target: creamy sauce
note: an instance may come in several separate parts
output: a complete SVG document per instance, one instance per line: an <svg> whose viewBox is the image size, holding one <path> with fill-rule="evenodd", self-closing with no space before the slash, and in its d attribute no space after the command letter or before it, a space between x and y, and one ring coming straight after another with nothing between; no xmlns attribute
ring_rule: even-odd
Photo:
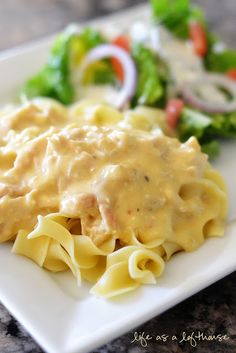
<svg viewBox="0 0 236 353"><path fill-rule="evenodd" d="M1 138L0 158L1 162L0 185L0 212L1 242L13 238L19 229L32 229L36 223L38 214L44 215L54 212L60 212L70 218L77 218L81 220L82 233L91 237L96 244L100 244L111 236L119 238L124 244L129 242L134 233L141 242L148 242L160 237L176 242L183 248L189 250L195 248L203 241L202 228L205 223L221 215L221 207L215 194L208 196L208 201L203 200L208 188L204 192L197 186L201 179L207 166L207 157L200 152L200 147L194 137L182 145L178 140L164 136L161 132L149 133L139 130L118 128L114 126L105 126L85 125L85 120L74 116L57 106L44 105L43 109L36 104L29 103L22 108L5 116L0 120ZM197 204L192 199L185 201L180 195L183 185L195 185ZM183 232L184 227L189 230Z"/></svg>

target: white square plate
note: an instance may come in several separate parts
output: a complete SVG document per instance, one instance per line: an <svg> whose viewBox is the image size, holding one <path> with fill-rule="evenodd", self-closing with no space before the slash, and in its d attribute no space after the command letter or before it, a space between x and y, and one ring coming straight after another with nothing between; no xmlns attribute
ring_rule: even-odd
<svg viewBox="0 0 236 353"><path fill-rule="evenodd" d="M67 273L54 275L42 270L29 260L25 258L11 254L11 244L0 244L0 300L25 327L40 345L49 353L64 353L87 352L120 335L166 310L174 305L221 278L232 272L236 269L236 223L231 222L236 215L236 187L235 183L236 165L232 151L236 148L236 142L226 142L223 147L222 152L215 165L223 174L228 185L230 197L230 215L231 223L227 228L226 236L222 238L213 238L209 240L198 250L192 253L182 253L177 255L167 264L165 273L158 281L158 286L144 286L135 292L124 296L118 300L109 301L96 298L88 293L90 287L84 283L81 289L77 288L74 279ZM1 102L9 101L26 78L37 70L46 59L52 38L8 52L0 56L0 94ZM131 20L148 18L149 11L146 5L137 7L119 14L107 17L91 23L97 26L111 23L119 28L126 26Z"/></svg>

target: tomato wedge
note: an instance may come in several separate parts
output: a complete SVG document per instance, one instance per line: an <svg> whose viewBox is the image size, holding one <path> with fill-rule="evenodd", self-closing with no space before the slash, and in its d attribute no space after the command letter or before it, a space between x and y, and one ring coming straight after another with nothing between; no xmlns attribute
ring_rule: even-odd
<svg viewBox="0 0 236 353"><path fill-rule="evenodd" d="M175 129L177 125L181 115L182 111L184 107L184 102L180 99L171 99L168 103L166 107L166 117L168 125L172 128Z"/></svg>
<svg viewBox="0 0 236 353"><path fill-rule="evenodd" d="M226 72L227 76L233 80L235 80L236 82L236 69L231 69Z"/></svg>
<svg viewBox="0 0 236 353"><path fill-rule="evenodd" d="M203 57L207 54L208 48L208 44L206 32L203 25L201 23L197 22L191 22L189 25L189 29L190 37L193 43L194 50L197 56Z"/></svg>
<svg viewBox="0 0 236 353"><path fill-rule="evenodd" d="M130 52L130 44L129 40L126 36L122 35L121 35L117 37L112 41L112 44L116 45L125 50L128 52ZM123 68L120 62L117 58L111 58L111 62L114 70L118 79L122 82L124 81L124 73Z"/></svg>

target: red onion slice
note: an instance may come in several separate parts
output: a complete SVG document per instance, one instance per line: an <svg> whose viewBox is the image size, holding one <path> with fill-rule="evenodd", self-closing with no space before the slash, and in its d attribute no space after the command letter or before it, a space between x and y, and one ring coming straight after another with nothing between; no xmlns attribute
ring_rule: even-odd
<svg viewBox="0 0 236 353"><path fill-rule="evenodd" d="M111 57L117 58L120 62L123 68L124 72L124 82L122 88L119 93L117 100L114 104L118 109L122 109L125 105L133 96L135 92L136 86L137 74L135 64L130 55L123 49L115 45L111 44L104 44L94 48L90 51L88 53L81 64L80 69L80 78L82 78L85 71L89 65L99 60Z"/></svg>
<svg viewBox="0 0 236 353"><path fill-rule="evenodd" d="M182 88L182 94L185 102L194 107L203 111L207 113L215 114L219 113L228 113L236 111L236 83L231 80L225 76L218 74L204 74L202 77L195 81L190 84L185 84ZM232 101L220 102L221 103L207 101L198 96L197 92L201 86L207 84L213 85L217 89L222 88L232 96Z"/></svg>

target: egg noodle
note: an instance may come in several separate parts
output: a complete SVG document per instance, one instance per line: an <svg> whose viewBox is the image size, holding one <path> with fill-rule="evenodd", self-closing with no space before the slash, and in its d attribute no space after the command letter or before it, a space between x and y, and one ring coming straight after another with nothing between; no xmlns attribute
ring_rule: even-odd
<svg viewBox="0 0 236 353"><path fill-rule="evenodd" d="M143 284L154 284L165 268L165 263L177 251L193 251L203 243L206 237L223 235L227 206L226 190L222 178L209 164L206 155L202 153L197 141L193 136L185 143L179 142L165 122L165 115L162 110L140 107L122 113L107 105L90 101L82 101L68 108L48 99L37 99L25 103L18 107L8 107L2 111L0 122L0 242L14 240L13 253L24 255L45 269L55 272L70 270L80 286L81 278L93 283L91 292L97 296L112 297L132 290Z"/></svg>

